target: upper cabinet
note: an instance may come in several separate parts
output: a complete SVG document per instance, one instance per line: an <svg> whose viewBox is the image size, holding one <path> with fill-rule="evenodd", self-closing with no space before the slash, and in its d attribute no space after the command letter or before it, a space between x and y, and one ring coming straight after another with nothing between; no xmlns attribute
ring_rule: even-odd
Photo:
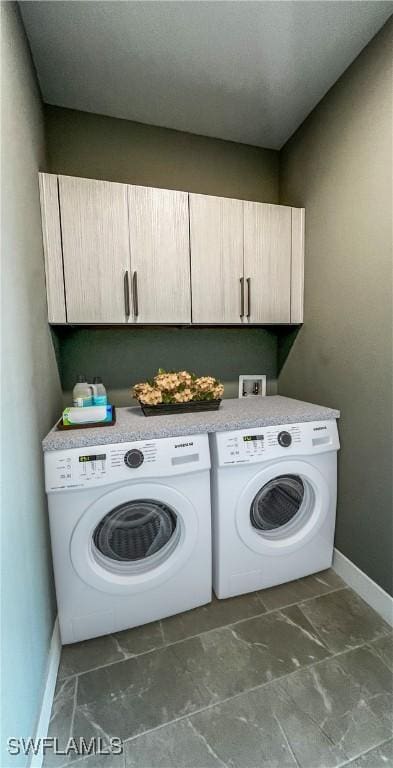
<svg viewBox="0 0 393 768"><path fill-rule="evenodd" d="M39 180L42 221L43 242L48 314L49 323L67 323L66 312L62 245L60 221L58 187L58 180L56 175L40 173Z"/></svg>
<svg viewBox="0 0 393 768"><path fill-rule="evenodd" d="M124 287L130 267L127 185L60 176L59 181L59 193L67 319L68 323L123 323L127 321L129 314Z"/></svg>
<svg viewBox="0 0 393 768"><path fill-rule="evenodd" d="M305 243L304 239L305 231L305 212L304 208L292 208L292 245L291 268L291 317L290 322L296 324L303 323L304 285L304 259Z"/></svg>
<svg viewBox="0 0 393 768"><path fill-rule="evenodd" d="M242 323L244 313L242 309L243 301L242 291L243 275L243 201L203 195L189 194L190 216L191 279L192 289L192 319L193 323L230 324Z"/></svg>
<svg viewBox="0 0 393 768"><path fill-rule="evenodd" d="M304 210L287 207L174 191L40 173L40 187L49 321L53 323L89 324L211 324L232 325L301 323L303 315Z"/></svg>
<svg viewBox="0 0 393 768"><path fill-rule="evenodd" d="M289 207L190 194L190 230L192 305L192 321L196 323L217 324L279 324L300 323L303 319L303 302L304 210Z"/></svg>
<svg viewBox="0 0 393 768"><path fill-rule="evenodd" d="M188 193L136 186L129 186L129 221L133 307L135 320L140 323L190 323L191 317L189 239Z"/></svg>

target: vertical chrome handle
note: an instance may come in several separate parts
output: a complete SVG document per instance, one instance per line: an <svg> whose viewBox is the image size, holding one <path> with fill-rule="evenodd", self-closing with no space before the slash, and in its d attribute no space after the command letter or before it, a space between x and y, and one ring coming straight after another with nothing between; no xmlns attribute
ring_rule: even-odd
<svg viewBox="0 0 393 768"><path fill-rule="evenodd" d="M133 273L132 283L133 297L134 316L137 317L139 313L138 298L137 273L135 270Z"/></svg>
<svg viewBox="0 0 393 768"><path fill-rule="evenodd" d="M130 305L129 282L129 275L128 270L127 270L124 275L124 280L123 284L124 290L124 296L125 314L127 318L130 316Z"/></svg>
<svg viewBox="0 0 393 768"><path fill-rule="evenodd" d="M240 317L241 319L244 315L244 277L240 277Z"/></svg>
<svg viewBox="0 0 393 768"><path fill-rule="evenodd" d="M250 318L251 314L251 290L250 286L251 282L251 278L249 276L247 279L247 318Z"/></svg>

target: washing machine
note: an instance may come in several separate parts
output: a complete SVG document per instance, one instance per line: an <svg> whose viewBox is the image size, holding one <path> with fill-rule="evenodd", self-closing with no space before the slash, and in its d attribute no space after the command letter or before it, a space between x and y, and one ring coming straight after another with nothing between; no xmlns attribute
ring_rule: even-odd
<svg viewBox="0 0 393 768"><path fill-rule="evenodd" d="M122 630L166 617L211 602L211 557L210 455L207 435L196 435L62 450L45 453L45 473L61 641L66 644Z"/></svg>
<svg viewBox="0 0 393 768"><path fill-rule="evenodd" d="M213 561L213 589L219 599L266 588L302 577L328 568L332 563L336 508L338 432L335 420L320 422L308 422L220 433L211 436L212 479Z"/></svg>

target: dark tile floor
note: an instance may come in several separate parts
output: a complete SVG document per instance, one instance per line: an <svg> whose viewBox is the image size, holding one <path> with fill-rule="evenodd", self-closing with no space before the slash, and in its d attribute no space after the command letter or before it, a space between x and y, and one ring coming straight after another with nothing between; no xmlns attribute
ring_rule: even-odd
<svg viewBox="0 0 393 768"><path fill-rule="evenodd" d="M74 764L81 768L339 768L386 768L393 765L393 684L392 677L393 635L390 627L338 578L331 570L278 587L223 601L215 600L207 606L142 627L63 648L49 734L58 737L60 746L72 737L101 737L105 743L113 735L125 742L122 756L57 757L47 754L45 767Z"/></svg>

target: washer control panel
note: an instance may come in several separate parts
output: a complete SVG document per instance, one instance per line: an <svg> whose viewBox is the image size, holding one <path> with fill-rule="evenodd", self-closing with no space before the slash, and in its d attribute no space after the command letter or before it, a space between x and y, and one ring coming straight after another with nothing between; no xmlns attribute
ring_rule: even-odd
<svg viewBox="0 0 393 768"><path fill-rule="evenodd" d="M196 435L191 437L170 438L104 445L85 448L46 452L44 456L46 491L57 491L91 487L99 485L131 481L141 478L153 478L188 473L210 468L210 457L207 435Z"/></svg>
<svg viewBox="0 0 393 768"><path fill-rule="evenodd" d="M255 463L288 456L301 455L317 452L338 449L339 445L337 428L335 420L326 422L310 422L286 425L259 427L252 429L218 433L212 437L213 459L221 466Z"/></svg>
<svg viewBox="0 0 393 768"><path fill-rule="evenodd" d="M80 473L84 476L97 473L101 474L106 472L107 453L93 454L88 454L80 455L78 458L79 469ZM71 471L70 465L72 462L69 456L66 460L67 465ZM59 463L61 464L61 458Z"/></svg>

